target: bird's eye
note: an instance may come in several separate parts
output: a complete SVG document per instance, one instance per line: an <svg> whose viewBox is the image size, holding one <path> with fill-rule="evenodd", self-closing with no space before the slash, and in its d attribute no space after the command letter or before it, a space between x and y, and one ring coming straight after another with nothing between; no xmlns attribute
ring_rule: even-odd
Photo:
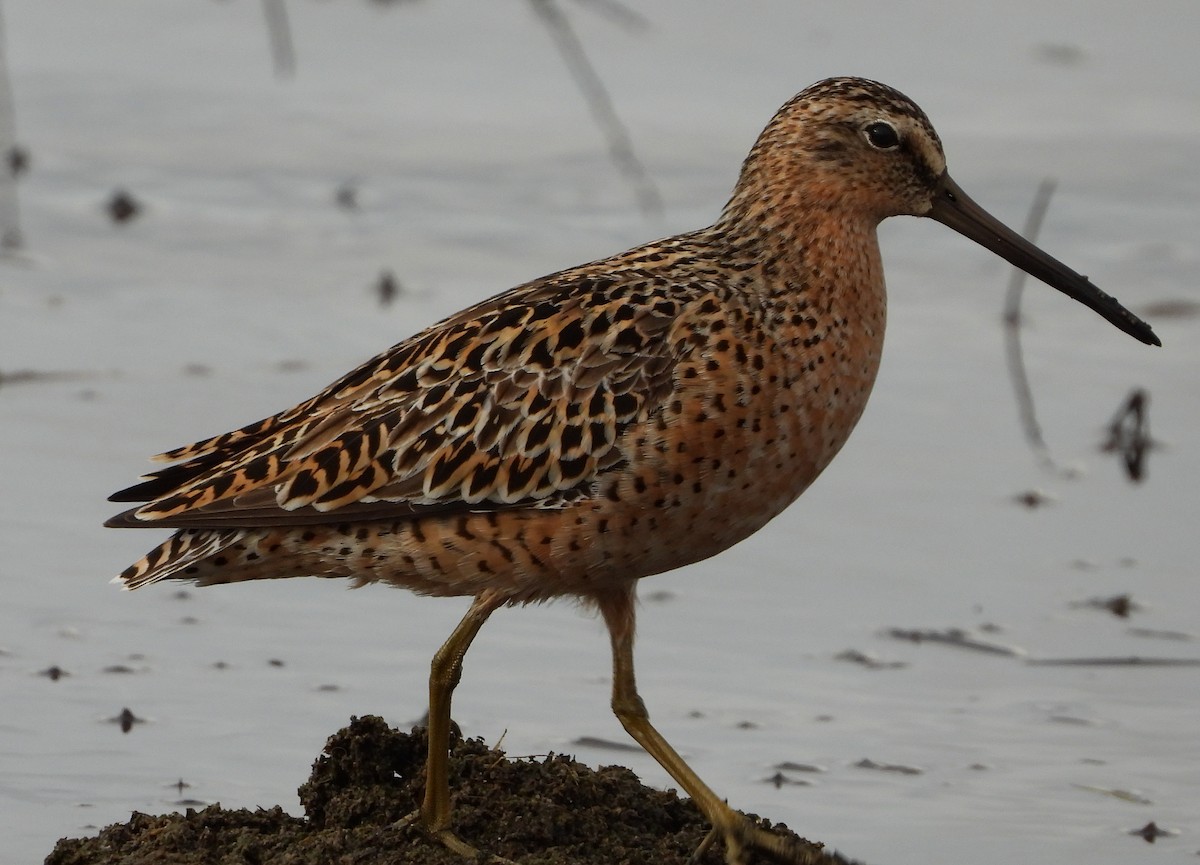
<svg viewBox="0 0 1200 865"><path fill-rule="evenodd" d="M900 139L896 129L889 123L882 121L875 121L864 127L863 131L868 141L873 147L883 150L893 149L899 145Z"/></svg>

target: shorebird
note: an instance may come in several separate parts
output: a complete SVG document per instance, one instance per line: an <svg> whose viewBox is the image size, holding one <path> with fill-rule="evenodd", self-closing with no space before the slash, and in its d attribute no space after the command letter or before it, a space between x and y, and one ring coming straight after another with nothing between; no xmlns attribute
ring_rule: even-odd
<svg viewBox="0 0 1200 865"><path fill-rule="evenodd" d="M110 527L177 528L176 534L116 578L131 590L167 578L204 585L307 575L386 583L429 595L473 597L465 617L433 658L429 688L427 780L422 805L408 820L466 858L482 855L453 831L447 768L451 699L468 645L498 607L572 596L599 611L610 634L613 662L612 709L629 734L669 772L711 823L732 864L754 852L778 862L806 861L804 855L726 806L654 728L635 684L633 647L637 580L710 557L754 533L801 495L841 448L864 409L881 358L886 294L875 228L886 216L909 215L936 219L1095 311L1142 343L1160 344L1150 327L1080 275L1005 227L967 196L949 176L940 140L921 108L893 88L860 78L832 78L805 89L779 109L745 159L733 194L715 224L528 282L451 316L369 360L302 404L255 423L155 457L170 464L110 499L143 503L109 520Z"/></svg>

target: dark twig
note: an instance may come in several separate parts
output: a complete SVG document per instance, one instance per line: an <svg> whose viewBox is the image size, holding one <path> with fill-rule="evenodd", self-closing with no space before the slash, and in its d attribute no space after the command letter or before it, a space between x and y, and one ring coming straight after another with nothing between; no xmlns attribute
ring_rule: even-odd
<svg viewBox="0 0 1200 865"><path fill-rule="evenodd" d="M1026 664L1032 666L1087 666L1110 667L1195 667L1200 666L1200 658L1128 656L1097 656L1093 657L1039 658L1026 660Z"/></svg>
<svg viewBox="0 0 1200 865"><path fill-rule="evenodd" d="M0 251L15 250L23 246L17 190L18 176L21 172L20 166L28 163L28 155L16 144L16 127L14 101L8 69L6 49L6 32L2 12L0 12L0 152L5 158L7 170L0 172Z"/></svg>
<svg viewBox="0 0 1200 865"><path fill-rule="evenodd" d="M582 94L594 119L607 139L610 157L617 168L634 187L640 208L647 217L657 218L662 215L663 208L660 194L636 154L627 131L617 115L607 90L588 58L581 42L555 0L529 0L535 13L549 31L555 44Z"/></svg>
<svg viewBox="0 0 1200 865"><path fill-rule="evenodd" d="M262 0L262 7L267 26L275 75L279 78L292 78L295 72L295 55L288 13L284 0Z"/></svg>
<svg viewBox="0 0 1200 865"><path fill-rule="evenodd" d="M1038 459L1048 469L1055 472L1061 471L1050 454L1037 420L1032 394L1023 358L1020 335L1021 322L1020 305L1026 274L1020 268L1014 268L1008 285L1004 315L1007 364L1017 400L1020 419L1026 438ZM1055 187L1055 182L1048 178L1043 180L1039 186L1026 221L1023 232L1024 237L1031 242L1035 241Z"/></svg>
<svg viewBox="0 0 1200 865"><path fill-rule="evenodd" d="M1148 392L1141 388L1135 388L1118 410L1108 427L1108 437L1100 449L1107 453L1117 453L1122 459L1128 478L1135 483L1142 481L1145 477L1147 454L1158 446L1149 433L1148 403L1149 399Z"/></svg>
<svg viewBox="0 0 1200 865"><path fill-rule="evenodd" d="M897 639L917 643L934 643L999 655L1010 656L1020 656L1024 654L1023 650L1016 647L974 637L961 628L929 629L909 629L894 627L885 632L887 636Z"/></svg>

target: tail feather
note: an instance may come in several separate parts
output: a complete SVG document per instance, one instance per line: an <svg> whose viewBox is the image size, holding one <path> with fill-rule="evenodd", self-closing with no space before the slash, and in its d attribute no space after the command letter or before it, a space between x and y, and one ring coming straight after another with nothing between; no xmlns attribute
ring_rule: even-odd
<svg viewBox="0 0 1200 865"><path fill-rule="evenodd" d="M170 578L192 579L187 570L196 568L200 563L234 543L244 532L238 529L183 529L114 578L113 582L121 584L127 590L137 589L147 584Z"/></svg>

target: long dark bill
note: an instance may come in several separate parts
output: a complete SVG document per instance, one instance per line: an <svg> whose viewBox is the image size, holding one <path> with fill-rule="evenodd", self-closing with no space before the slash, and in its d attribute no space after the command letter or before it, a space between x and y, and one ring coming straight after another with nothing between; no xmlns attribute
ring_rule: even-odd
<svg viewBox="0 0 1200 865"><path fill-rule="evenodd" d="M929 216L994 252L1012 264L1092 309L1123 331L1146 344L1158 346L1162 344L1148 324L1125 308L1114 298L1096 287L1084 276L1074 271L1020 236L987 212L962 191L948 174L943 174Z"/></svg>

